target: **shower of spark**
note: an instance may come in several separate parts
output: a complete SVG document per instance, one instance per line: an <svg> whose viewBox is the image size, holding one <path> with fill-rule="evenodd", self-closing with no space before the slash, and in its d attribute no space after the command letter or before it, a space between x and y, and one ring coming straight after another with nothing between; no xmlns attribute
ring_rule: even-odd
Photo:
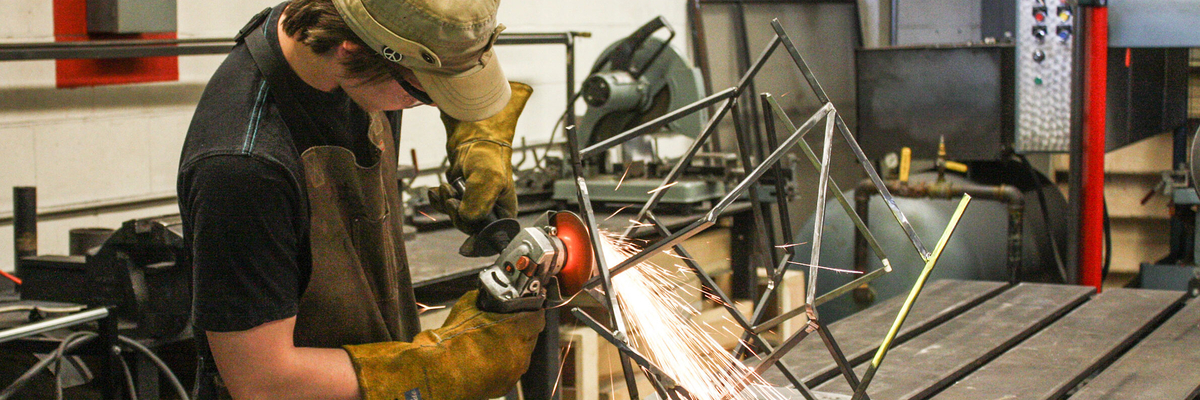
<svg viewBox="0 0 1200 400"><path fill-rule="evenodd" d="M785 398L723 348L717 341L703 330L693 319L699 312L675 291L685 279L684 272L674 268L663 268L646 261L612 278L618 306L622 309L630 345L649 359L691 394L694 400L748 400L752 399L781 400ZM638 250L635 244L608 233L604 233L604 255L614 265L634 255Z"/></svg>

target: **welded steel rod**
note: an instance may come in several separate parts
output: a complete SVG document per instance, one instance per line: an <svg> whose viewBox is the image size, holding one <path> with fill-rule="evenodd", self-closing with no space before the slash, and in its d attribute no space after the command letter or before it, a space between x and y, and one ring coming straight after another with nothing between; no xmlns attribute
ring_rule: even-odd
<svg viewBox="0 0 1200 400"><path fill-rule="evenodd" d="M565 128L568 148L572 163L572 169L577 188L577 199L580 205L582 217L590 232L590 239L599 272L599 282L613 326L618 335L625 336L625 327L621 311L616 301L616 297L606 259L602 239L591 203L586 182L583 176L582 160L579 154L578 139L575 134L576 127L572 125ZM639 398L636 387L636 378L628 356L621 355L620 360L631 399L635 400Z"/></svg>
<svg viewBox="0 0 1200 400"><path fill-rule="evenodd" d="M753 374L758 375L777 362L801 341L807 337L812 332L816 331L817 327L813 321L809 321L803 329L799 330L790 336L780 347L770 354L760 363L756 367Z"/></svg>
<svg viewBox="0 0 1200 400"><path fill-rule="evenodd" d="M760 197L761 187L758 180L750 181L749 190L753 224L752 230L758 233L752 236L754 240L750 244L748 253L751 266L757 268L754 264L768 260L774 260L773 252L769 247L772 240L764 240L764 236L769 236L773 234L773 228L769 222L764 216L769 213L769 209ZM752 142L741 118L734 118L734 128L738 146L738 150L745 170L750 170L754 160ZM769 262L764 262L766 270L768 276L775 276L775 270ZM734 105L734 116L741 107Z"/></svg>
<svg viewBox="0 0 1200 400"><path fill-rule="evenodd" d="M884 265L890 269L890 264L887 256L873 234L869 230L866 224L846 198L845 194L835 180L830 179L829 184L834 194L846 213L856 225L858 231L862 233L878 258L882 260ZM789 131L794 131L796 128L776 99L768 94L767 99L775 114ZM815 153L806 142L800 141L799 146L814 168L819 170L821 165L819 160Z"/></svg>
<svg viewBox="0 0 1200 400"><path fill-rule="evenodd" d="M857 387L860 382L851 365L846 358L843 352L826 324L822 324L818 320L817 325L817 332L826 346L842 374L845 378L850 387Z"/></svg>
<svg viewBox="0 0 1200 400"><path fill-rule="evenodd" d="M827 192L832 152L832 143L836 115L836 111L826 114L826 122L821 165L819 176L814 222L814 228L811 248L808 281L806 292L806 304L814 304L818 269L820 263L820 253L825 220L825 201Z"/></svg>
<svg viewBox="0 0 1200 400"><path fill-rule="evenodd" d="M928 261L930 254L917 234L907 219L898 207L879 176L871 162L865 155L839 115L837 119L837 127L844 137L847 143L870 178L880 189L881 196L923 260ZM778 19L774 19L771 24L777 36L783 43L786 50L802 73L819 101L823 103L830 103L829 98L811 71L794 45L788 37Z"/></svg>
<svg viewBox="0 0 1200 400"><path fill-rule="evenodd" d="M787 197L787 188L782 166L777 164L774 168L775 174L775 192L776 202L780 223L780 232L785 244L794 238L791 226L789 201ZM770 93L761 93L761 101L766 136L768 147L773 149L778 147L778 137L775 126L775 118L773 118L769 103ZM794 246L789 246L773 253L776 259L789 255L794 254Z"/></svg>
<svg viewBox="0 0 1200 400"><path fill-rule="evenodd" d="M651 244L633 256L612 267L611 274L616 275L633 266L645 261L650 257L667 248L671 247L696 234L701 230L714 224L719 216L756 181L763 175L770 166L776 163L800 141L804 133L815 125L818 119L830 113L833 109L832 104L828 103L820 109L782 144L774 151L738 184L725 195L719 203L715 206L702 218L672 236ZM638 222L643 221L648 210L644 210L639 213ZM594 287L595 279L587 286ZM661 193L666 190L660 190L654 194Z"/></svg>
<svg viewBox="0 0 1200 400"><path fill-rule="evenodd" d="M701 135L696 138L692 145L682 158L678 161L659 186L666 186L677 180L687 166L691 164L692 159L715 129L717 124L735 103L735 99L744 91L747 85L765 64L767 60L781 42L777 35L763 51L752 67L743 75L736 86L736 93L732 94L718 113L710 119L709 124ZM643 221L647 212L655 207L670 188L668 188L654 192L643 206L635 220L639 222ZM637 224L628 227L623 236L627 236L636 228Z"/></svg>
<svg viewBox="0 0 1200 400"><path fill-rule="evenodd" d="M660 127L724 100L728 99L737 92L735 88L731 87L659 117L585 148L581 152L581 157L589 158L638 136L656 131Z"/></svg>
<svg viewBox="0 0 1200 400"><path fill-rule="evenodd" d="M766 172L767 168L776 163L796 145L802 138L806 132L816 125L817 121L833 110L832 104L827 103L821 108L786 140L765 159L721 200L709 213L709 215L719 215L719 211L725 209L736 200L750 185L750 183L758 179Z"/></svg>
<svg viewBox="0 0 1200 400"><path fill-rule="evenodd" d="M739 326L747 332L751 330L751 325L744 315L737 309L733 300L721 289L707 272L702 268L682 245L677 245L672 248L680 257L684 263L700 281L704 290L717 297L720 305L724 307ZM784 377L800 390L802 394L808 393L809 389L791 372L791 368L781 361L777 365ZM669 236L673 233L661 223L654 214L650 213L647 217L660 236ZM756 343L769 351L774 351L769 343L758 333L752 333L749 337L742 339L748 344L750 339L754 339ZM810 394L805 398L813 398Z"/></svg>
<svg viewBox="0 0 1200 400"><path fill-rule="evenodd" d="M854 289L855 288L868 283L882 276L891 271L890 265L870 272L854 280L816 298L811 305L817 307ZM757 333L762 333L777 326L787 320L804 313L807 304L781 314L765 322L753 327L752 332Z"/></svg>
<svg viewBox="0 0 1200 400"><path fill-rule="evenodd" d="M874 376L877 372L900 328L918 297L937 262L949 239L955 230L971 199L971 195L964 195L957 207L941 237L935 247L934 251L922 270L893 323L864 374L860 384L856 387L852 400L862 399Z"/></svg>
<svg viewBox="0 0 1200 400"><path fill-rule="evenodd" d="M603 338L615 346L619 352L636 362L641 367L645 368L658 377L661 383L665 386L663 389L672 390L680 385L673 378L647 358L628 345L624 340L618 338L614 332L610 331L588 314L576 306L575 308L570 309L573 315Z"/></svg>

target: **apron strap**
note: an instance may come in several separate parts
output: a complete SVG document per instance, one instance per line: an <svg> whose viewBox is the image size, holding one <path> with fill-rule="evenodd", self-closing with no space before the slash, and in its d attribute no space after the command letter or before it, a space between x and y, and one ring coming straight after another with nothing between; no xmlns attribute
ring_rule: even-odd
<svg viewBox="0 0 1200 400"><path fill-rule="evenodd" d="M273 8L268 8L254 17L239 33L237 38L244 41L256 65L274 93L281 116L286 126L293 132L317 132L319 127L299 103L286 82L280 72L290 68L285 61L275 55L268 41L266 30L270 27L267 23L274 12ZM297 150L308 148L314 144L308 136L293 134L293 139L297 145Z"/></svg>

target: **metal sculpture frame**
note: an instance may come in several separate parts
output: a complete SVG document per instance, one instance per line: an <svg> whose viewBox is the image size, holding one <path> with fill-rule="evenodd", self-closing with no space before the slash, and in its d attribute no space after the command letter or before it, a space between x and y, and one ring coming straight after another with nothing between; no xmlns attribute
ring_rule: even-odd
<svg viewBox="0 0 1200 400"><path fill-rule="evenodd" d="M626 328L613 291L612 277L648 260L651 256L670 249L680 256L690 272L696 275L705 290L717 299L744 332L742 342L762 348L768 354L754 369L756 375L774 366L808 400L816 399L810 389L796 377L782 358L810 333L817 332L848 383L856 389L855 398L866 398L866 387L878 366L876 361L861 383L830 331L820 322L815 309L818 305L842 295L891 271L891 265L881 246L828 173L835 129L841 134L917 252L926 263L926 277L958 219L953 220L934 252L928 251L895 201L778 20L772 20L774 37L734 87L726 89L585 148L580 148L573 126L568 126L566 136L582 217L591 232L598 232L597 221L583 174L582 161L632 139L655 131L679 118L720 103L719 107L686 152L663 179L660 190L653 192L637 214L635 221L621 236L627 237L640 228L650 227L663 237L615 266L604 255L600 235L592 235L599 275L584 286L598 295L608 312L611 330L577 307L572 313L618 349L630 399L638 399L634 363L646 374L661 399L688 399L688 392L627 343ZM750 190L756 228L762 228L771 206L759 197L759 179L769 172L775 174L775 204L783 222L780 227L785 238L791 237L790 217L781 169L774 166L797 146L819 173L816 215L809 268L805 304L764 322L766 305L779 287L795 250L787 246L781 259L765 265L770 280L749 318L736 309L732 300L698 264L682 245L683 241L716 223L719 215ZM698 220L675 233L667 229L652 211L711 136L724 116L737 107L738 101L767 60L780 45L784 47L822 106L799 127L795 126L770 94L761 94L767 143L773 150L753 168L749 134L738 118L734 119L741 159L748 172L712 209ZM825 215L824 204L830 189L884 266L818 297L815 293ZM807 324L775 348L762 338L762 333L798 315L807 315ZM823 119L825 123L823 150L820 158L802 138ZM780 143L776 136L774 121L777 117L791 134ZM880 363L891 341L885 339L876 358ZM921 278L909 300L914 302L924 282ZM905 307L893 328L898 328L908 311ZM742 358L744 347L735 351L735 357ZM749 375L738 387L743 389L749 381Z"/></svg>

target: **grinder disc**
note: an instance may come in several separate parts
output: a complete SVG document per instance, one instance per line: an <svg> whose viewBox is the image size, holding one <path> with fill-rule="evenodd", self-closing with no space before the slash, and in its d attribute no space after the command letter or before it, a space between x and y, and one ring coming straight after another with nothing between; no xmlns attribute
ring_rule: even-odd
<svg viewBox="0 0 1200 400"><path fill-rule="evenodd" d="M569 297L579 292L594 273L594 256L589 234L580 217L573 213L564 211L556 213L553 218L552 223L556 229L556 235L563 243L566 254L563 268L557 275L561 293L565 297Z"/></svg>

